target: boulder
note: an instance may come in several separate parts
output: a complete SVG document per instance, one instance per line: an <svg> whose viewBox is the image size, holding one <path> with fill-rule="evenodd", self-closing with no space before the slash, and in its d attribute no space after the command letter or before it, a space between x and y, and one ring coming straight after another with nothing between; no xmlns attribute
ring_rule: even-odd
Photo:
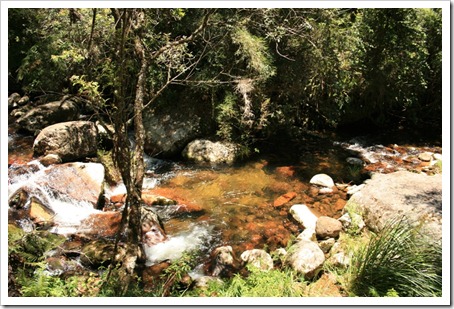
<svg viewBox="0 0 454 309"><path fill-rule="evenodd" d="M314 242L306 240L300 240L289 248L288 252L289 252L285 258L285 264L290 266L296 271L304 275L306 279L310 280L310 279L314 278L321 269L325 260L325 256L323 252L318 245Z"/></svg>
<svg viewBox="0 0 454 309"><path fill-rule="evenodd" d="M102 164L96 163L88 163L74 162L51 166L50 168L46 169L43 175L35 180L38 186L46 187L55 196L59 196L64 199L69 198L74 201L82 201L90 203L96 209L100 197L103 192L104 174L104 168Z"/></svg>
<svg viewBox="0 0 454 309"><path fill-rule="evenodd" d="M20 94L16 93L12 93L8 98L8 110L11 110L17 107L18 104L17 104L21 98Z"/></svg>
<svg viewBox="0 0 454 309"><path fill-rule="evenodd" d="M315 230L316 227L317 217L315 214L313 214L307 206L303 204L296 204L291 207L289 211L292 215L294 219L302 225L306 229Z"/></svg>
<svg viewBox="0 0 454 309"><path fill-rule="evenodd" d="M23 106L29 103L30 102L30 98L29 97L25 95L26 96L24 96L21 98L20 99L17 103L19 106Z"/></svg>
<svg viewBox="0 0 454 309"><path fill-rule="evenodd" d="M270 255L265 251L261 249L254 249L250 250L247 250L242 253L241 256L242 261L249 265L251 265L261 270L271 270L273 267L273 261Z"/></svg>
<svg viewBox="0 0 454 309"><path fill-rule="evenodd" d="M143 118L143 122L145 133L145 140L144 149L147 154L154 157L170 158L181 154L181 152L188 143L198 137L200 133L200 117L188 110L183 113L180 109L169 105L160 109L150 110L145 110Z"/></svg>
<svg viewBox="0 0 454 309"><path fill-rule="evenodd" d="M345 160L351 165L356 166L362 166L364 165L364 161L359 158L355 157L349 157Z"/></svg>
<svg viewBox="0 0 454 309"><path fill-rule="evenodd" d="M223 275L229 271L229 269L233 267L235 263L235 259L233 253L233 248L230 246L221 246L216 248L212 251L210 255L213 262L208 272L209 272L211 276L215 277Z"/></svg>
<svg viewBox="0 0 454 309"><path fill-rule="evenodd" d="M416 226L422 224L422 232L429 235L435 239L441 239L442 235L442 174L437 174L430 176L404 171L393 172L395 173L383 174L373 174L372 178L366 181L364 187L361 191L354 193L345 207L357 207L358 211L362 213L366 225L372 230L376 232L380 231L388 221L405 216L408 221Z"/></svg>
<svg viewBox="0 0 454 309"><path fill-rule="evenodd" d="M59 156L63 162L66 162L96 155L97 149L97 131L95 126L92 122L86 121L72 121L68 122L64 122L52 125L45 128L39 133L33 144L34 156L44 156L50 154L55 154Z"/></svg>
<svg viewBox="0 0 454 309"><path fill-rule="evenodd" d="M194 162L199 163L207 163L215 165L220 164L230 164L234 163L238 155L239 147L233 143L223 142L214 142L207 140L194 140L187 145L182 152L182 156L187 159Z"/></svg>
<svg viewBox="0 0 454 309"><path fill-rule="evenodd" d="M35 134L44 128L53 124L69 121L77 120L79 117L79 106L73 101L63 99L65 100L51 102L34 107L24 114L18 119L16 121L20 128Z"/></svg>
<svg viewBox="0 0 454 309"><path fill-rule="evenodd" d="M338 237L340 232L342 229L342 223L338 220L330 217L324 216L320 216L322 217L319 217L316 223L316 234L319 239L336 238Z"/></svg>

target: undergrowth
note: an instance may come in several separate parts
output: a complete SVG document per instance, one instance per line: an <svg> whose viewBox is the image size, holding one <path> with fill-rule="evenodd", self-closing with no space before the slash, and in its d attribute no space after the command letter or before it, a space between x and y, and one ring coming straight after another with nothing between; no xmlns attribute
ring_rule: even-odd
<svg viewBox="0 0 454 309"><path fill-rule="evenodd" d="M413 227L404 219L390 221L379 234L373 236L367 246L360 250L354 255L352 263L352 275L349 289L355 294L361 296L387 296L391 293L409 297L428 297L441 296L441 272L442 268L441 249L441 243L425 237L418 232L418 228Z"/></svg>

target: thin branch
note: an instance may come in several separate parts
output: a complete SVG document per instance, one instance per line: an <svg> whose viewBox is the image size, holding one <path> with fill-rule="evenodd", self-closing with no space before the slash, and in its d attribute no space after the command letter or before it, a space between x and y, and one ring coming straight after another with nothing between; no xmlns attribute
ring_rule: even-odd
<svg viewBox="0 0 454 309"><path fill-rule="evenodd" d="M160 56L160 55L166 51L171 48L191 41L207 26L209 17L213 13L209 11L204 17L202 22L199 26L192 34L187 37L184 37L178 40L173 41L168 43L156 51L152 53L151 58L151 60L153 60Z"/></svg>

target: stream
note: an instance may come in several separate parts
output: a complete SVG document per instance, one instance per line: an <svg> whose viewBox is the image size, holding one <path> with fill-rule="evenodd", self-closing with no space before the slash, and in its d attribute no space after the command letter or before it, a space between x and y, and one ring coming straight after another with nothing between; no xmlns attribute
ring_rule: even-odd
<svg viewBox="0 0 454 309"><path fill-rule="evenodd" d="M162 220L169 240L147 250L147 266L168 259L173 260L178 258L186 251L196 249L207 257L212 249L221 245L230 245L238 256L245 250L265 248L270 251L287 246L288 242L302 231L301 226L289 214L290 207L295 204L305 204L318 216L322 215L339 218L348 199L347 188L363 182L371 172L390 172L401 169L412 169L425 168L412 159L419 153L426 151L441 153L441 147L435 144L402 145L392 144L371 144L360 138L343 139L335 135L306 134L297 142L282 139L247 161L231 166L199 166L184 162L163 161L145 156L147 175L144 180L144 192L156 194L178 201L177 206L152 206ZM8 190L9 198L20 186L26 186L32 191L38 192L55 213L55 218L60 227L51 231L67 235L74 232L80 222L92 214L102 212L90 205L55 196L44 185L36 186L37 178L46 177L46 170L51 167L45 167L34 161L32 150L33 138L15 131L11 126L8 131L8 158L9 170L28 164L34 165L34 169L16 176L10 176ZM346 187L327 194L320 194L319 189L308 182L313 176L322 173L329 175L339 187ZM106 199L125 192L124 185L106 186L104 194ZM359 166L351 163L351 157L360 158L365 162ZM196 211L178 212L181 203ZM282 203L277 202L285 196L290 198ZM38 181L41 185L47 181Z"/></svg>

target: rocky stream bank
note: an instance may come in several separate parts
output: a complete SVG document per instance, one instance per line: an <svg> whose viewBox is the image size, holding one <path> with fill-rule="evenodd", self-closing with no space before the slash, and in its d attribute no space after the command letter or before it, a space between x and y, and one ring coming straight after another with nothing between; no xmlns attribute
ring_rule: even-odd
<svg viewBox="0 0 454 309"><path fill-rule="evenodd" d="M289 164L266 156L253 161L234 164L236 146L187 136L181 132L182 140L169 144L178 145L178 150L187 161L173 162L146 157L147 173L142 194L142 216L143 248L146 256L141 258L140 276L145 290L153 289L160 274L186 251L198 250L198 266L189 272L184 285L198 288L210 281L240 273L249 263L263 270L289 266L310 281L326 280L332 287L329 296L343 296L329 276L322 271L325 261L347 268L350 256L339 244L340 235L350 229L379 231L388 219L404 214L412 223L424 226L423 232L441 241L442 207L441 147L388 144L369 145L358 139L335 141L329 138L307 136L306 150L314 156L303 154ZM123 184L107 182L108 169L97 156L102 128L78 115L75 119L63 113L73 114L83 109L69 99L20 110L22 97L10 97L9 107L18 127L34 135L22 135L13 128L9 130L8 207L8 222L11 230L19 228L25 233L43 230L66 238L58 247L46 253L46 270L49 276L96 273L98 268L110 263L113 241L121 222L121 212L126 198ZM16 153L18 137L25 139L29 146L20 156ZM118 258L126 255L128 244L122 243ZM327 148L327 152L320 152L321 147Z"/></svg>

